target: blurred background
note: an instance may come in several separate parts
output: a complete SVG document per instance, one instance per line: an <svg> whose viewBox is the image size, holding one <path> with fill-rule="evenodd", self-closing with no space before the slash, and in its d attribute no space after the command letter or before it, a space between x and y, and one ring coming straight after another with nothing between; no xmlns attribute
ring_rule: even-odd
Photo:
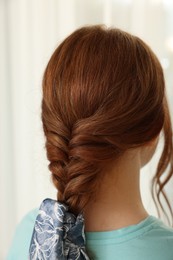
<svg viewBox="0 0 173 260"><path fill-rule="evenodd" d="M27 212L40 205L45 197L56 198L56 191L51 182L46 155L40 115L41 111L41 82L44 69L53 51L65 37L79 27L94 24L104 24L125 30L138 36L148 43L157 55L164 69L169 103L172 115L173 109L173 0L167 0L48 0L0 0L0 48L1 52L0 61L0 163L0 203L1 207L0 222L0 259L4 259L10 244L16 225ZM156 210L150 194L150 181L155 171L162 148L162 139L160 139L156 152L150 163L141 170L141 181L142 197L146 208L150 214L157 216ZM167 186L166 190L173 206L173 184L172 179Z"/></svg>

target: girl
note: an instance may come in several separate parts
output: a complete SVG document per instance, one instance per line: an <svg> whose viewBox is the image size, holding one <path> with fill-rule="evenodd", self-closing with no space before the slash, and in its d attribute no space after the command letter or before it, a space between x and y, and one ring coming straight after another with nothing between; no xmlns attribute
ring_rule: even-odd
<svg viewBox="0 0 173 260"><path fill-rule="evenodd" d="M163 131L164 141L163 151L154 176L152 180L152 195L160 216L156 200L160 203L160 194L164 195L173 218L172 209L163 188L172 176L173 172L173 159L172 130L162 67L156 56L147 44L137 37L121 30L114 28L107 28L103 25L95 25L79 28L66 38L57 48L52 55L45 70L42 83L43 96L42 101L42 121L46 142L45 146L49 163L49 169L52 175L52 180L58 191L57 200L47 199L41 203L40 210L36 209L27 214L17 228L11 248L8 255L8 259L42 259L59 259L140 260L173 260L173 229L165 225L162 220L151 215L146 210L141 199L140 184L140 169L150 161L156 149L161 131ZM169 166L164 182L161 178Z"/></svg>

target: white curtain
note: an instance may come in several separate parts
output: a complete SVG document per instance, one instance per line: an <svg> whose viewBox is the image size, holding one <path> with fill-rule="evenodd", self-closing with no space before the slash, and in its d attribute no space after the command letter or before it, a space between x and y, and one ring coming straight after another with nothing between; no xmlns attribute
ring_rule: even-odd
<svg viewBox="0 0 173 260"><path fill-rule="evenodd" d="M173 70L173 1L168 0L67 0L0 0L0 48L1 52L0 65L0 74L1 78L0 91L0 200L1 209L0 220L1 225L0 230L0 259L4 259L16 225L27 212L35 207L38 207L43 199L47 197L56 198L56 191L51 182L50 177L50 173L47 168L48 162L46 158L46 153L44 149L44 140L40 116L41 92L41 83L43 71L53 51L64 38L78 27L91 24L104 24L121 28L142 37L153 49L158 56L164 68L170 105L172 111L173 97L173 80L171 71ZM146 207L151 214L156 214L149 192L149 181L151 178L160 154L162 143L160 142L157 151L150 164L142 169L141 180L142 196ZM171 196L171 184L169 184L167 190Z"/></svg>

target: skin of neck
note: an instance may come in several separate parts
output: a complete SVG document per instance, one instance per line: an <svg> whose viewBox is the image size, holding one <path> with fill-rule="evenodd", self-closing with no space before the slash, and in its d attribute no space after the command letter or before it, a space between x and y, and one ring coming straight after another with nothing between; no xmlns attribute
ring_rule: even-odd
<svg viewBox="0 0 173 260"><path fill-rule="evenodd" d="M149 215L144 206L142 201L140 189L140 169L150 161L155 151L158 141L158 137L151 142L146 146L131 150L125 152L123 156L113 165L111 166L111 170L106 171L102 176L97 193L93 199L89 201L87 205L84 210L85 228L85 232L107 231L114 230L131 225L136 224L148 217Z"/></svg>

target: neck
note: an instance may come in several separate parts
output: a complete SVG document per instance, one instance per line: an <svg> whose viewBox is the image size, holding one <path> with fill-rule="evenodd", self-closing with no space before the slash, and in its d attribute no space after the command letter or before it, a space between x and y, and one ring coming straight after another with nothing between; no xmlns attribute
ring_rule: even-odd
<svg viewBox="0 0 173 260"><path fill-rule="evenodd" d="M138 154L132 156L127 154L122 157L120 161L113 167L111 171L105 173L102 179L101 185L99 185L99 189L94 199L88 203L84 211L85 227L85 231L106 231L113 230L138 223L144 219L149 215L145 209L141 199L140 188L140 162Z"/></svg>

